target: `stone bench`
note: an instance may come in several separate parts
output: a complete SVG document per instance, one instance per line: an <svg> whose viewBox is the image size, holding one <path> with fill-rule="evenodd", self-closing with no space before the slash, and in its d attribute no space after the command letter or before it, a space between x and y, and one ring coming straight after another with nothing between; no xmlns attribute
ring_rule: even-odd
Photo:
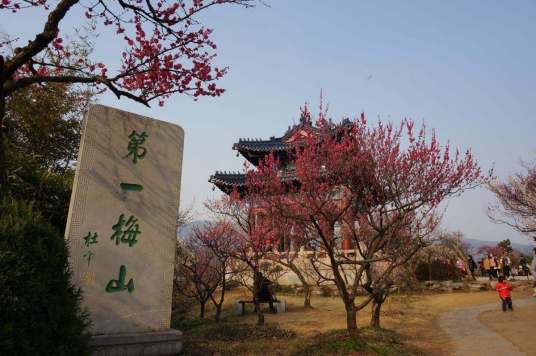
<svg viewBox="0 0 536 356"><path fill-rule="evenodd" d="M254 304L254 301L250 300L239 300L235 302L234 315L245 315L245 309L246 304ZM286 301L277 300L272 302L274 307L276 311L276 313L282 313L286 311ZM269 302L259 302L260 305L265 304L269 304Z"/></svg>

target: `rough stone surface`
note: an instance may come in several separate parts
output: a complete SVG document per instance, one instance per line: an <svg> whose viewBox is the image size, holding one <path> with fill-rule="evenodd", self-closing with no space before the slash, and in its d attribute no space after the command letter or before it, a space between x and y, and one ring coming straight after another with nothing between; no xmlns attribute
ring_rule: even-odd
<svg viewBox="0 0 536 356"><path fill-rule="evenodd" d="M485 311L497 309L499 313L500 307L498 303L493 303L484 305L459 309L440 315L439 320L439 325L449 336L455 348L453 355L481 355L485 356L490 355L497 355L520 356L525 354L509 341L487 327L478 320L478 315ZM515 300L516 307L535 303L532 299Z"/></svg>
<svg viewBox="0 0 536 356"><path fill-rule="evenodd" d="M182 333L177 330L168 330L170 331L145 333L134 333L115 335L101 335L92 337L90 341L90 346L92 350L92 356L104 356L113 355L126 356L135 355L133 356L141 355L145 356L150 355L176 355L182 350Z"/></svg>
<svg viewBox="0 0 536 356"><path fill-rule="evenodd" d="M468 285L470 286L469 287L470 291L482 291L487 289L487 286L479 283L472 283Z"/></svg>
<svg viewBox="0 0 536 356"><path fill-rule="evenodd" d="M242 315L243 306L242 305L239 301L235 301L233 309L233 315L238 316Z"/></svg>
<svg viewBox="0 0 536 356"><path fill-rule="evenodd" d="M464 287L465 286L463 282L453 282L452 285L452 289L457 290L462 290Z"/></svg>
<svg viewBox="0 0 536 356"><path fill-rule="evenodd" d="M444 287L451 288L453 283L453 281L449 280L445 280L447 281L442 281L441 280L440 285Z"/></svg>
<svg viewBox="0 0 536 356"><path fill-rule="evenodd" d="M286 312L286 302L284 300L280 300L282 301L276 302L275 301L274 306L277 311L277 313L282 313Z"/></svg>
<svg viewBox="0 0 536 356"><path fill-rule="evenodd" d="M430 285L429 289L433 290L437 290L441 289L441 285L437 283L433 283L435 284Z"/></svg>
<svg viewBox="0 0 536 356"><path fill-rule="evenodd" d="M86 116L83 136L78 161L66 232L70 250L70 261L74 274L74 283L83 289L84 305L89 309L93 323L91 331L93 335L125 333L137 333L168 330L170 326L173 269L176 238L176 219L178 209L184 132L179 126L95 104ZM133 143L129 137L135 130L138 136L145 132L147 136L136 152L140 155L146 153L134 163L134 155L129 155L129 143ZM136 224L140 233L136 235L136 242L130 246L126 241L114 238L114 226L121 231L136 231ZM97 243L89 244L85 238L90 233L98 233ZM120 183L138 184L143 190L130 190ZM125 269L124 282L118 284L121 265ZM127 290L126 286L132 278L132 291ZM124 219L122 228L118 224L122 213ZM89 252L93 255L88 264L87 256ZM130 217L138 220L134 223L129 224Z"/></svg>

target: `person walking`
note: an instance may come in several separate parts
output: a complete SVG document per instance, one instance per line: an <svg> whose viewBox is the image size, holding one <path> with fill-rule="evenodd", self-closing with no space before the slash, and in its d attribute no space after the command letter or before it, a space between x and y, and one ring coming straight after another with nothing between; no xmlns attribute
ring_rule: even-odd
<svg viewBox="0 0 536 356"><path fill-rule="evenodd" d="M494 254L489 254L488 257L490 266L491 274L492 278L496 278L498 277L497 270L497 263L496 258L492 255Z"/></svg>
<svg viewBox="0 0 536 356"><path fill-rule="evenodd" d="M498 278L501 274L501 260L498 256L494 256L492 257L493 263L491 264L495 265L493 267L493 274L494 278L498 279Z"/></svg>
<svg viewBox="0 0 536 356"><path fill-rule="evenodd" d="M457 257L456 263L456 267L458 271L458 272L462 277L466 275L467 271L466 273L465 265L462 259L458 258Z"/></svg>
<svg viewBox="0 0 536 356"><path fill-rule="evenodd" d="M526 259L525 256L522 256L520 260L518 269L521 273L518 274L527 277L527 280L529 280L530 270Z"/></svg>
<svg viewBox="0 0 536 356"><path fill-rule="evenodd" d="M504 255L502 259L502 271L504 276L507 280L511 280L511 261L509 256L508 255Z"/></svg>
<svg viewBox="0 0 536 356"><path fill-rule="evenodd" d="M473 258L472 255L469 255L467 261L469 270L471 274L471 277L474 277L474 271L475 271L477 267L476 263Z"/></svg>
<svg viewBox="0 0 536 356"><path fill-rule="evenodd" d="M513 312L513 308L511 296L512 286L506 281L505 280L503 276L499 276L498 281L495 288L499 294L499 296L502 302L502 308L503 312L506 312L507 308Z"/></svg>
<svg viewBox="0 0 536 356"><path fill-rule="evenodd" d="M484 269L487 274L489 278L489 280L492 280L492 276L491 267L489 256L485 256L483 260L483 265Z"/></svg>

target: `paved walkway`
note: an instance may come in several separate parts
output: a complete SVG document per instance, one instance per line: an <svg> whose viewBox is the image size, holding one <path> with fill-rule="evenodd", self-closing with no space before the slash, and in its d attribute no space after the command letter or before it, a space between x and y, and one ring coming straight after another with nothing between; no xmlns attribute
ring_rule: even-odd
<svg viewBox="0 0 536 356"><path fill-rule="evenodd" d="M520 356L526 354L508 340L493 331L479 321L478 315L483 312L494 309L500 310L499 302L472 307L464 308L441 314L439 318L439 325L450 337L455 348L453 355L499 355ZM515 300L514 308L528 305L535 303L534 298Z"/></svg>

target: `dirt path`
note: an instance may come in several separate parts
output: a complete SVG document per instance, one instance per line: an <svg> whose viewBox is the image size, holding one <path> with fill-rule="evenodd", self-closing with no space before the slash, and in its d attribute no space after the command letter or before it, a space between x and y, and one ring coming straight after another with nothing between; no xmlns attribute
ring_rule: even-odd
<svg viewBox="0 0 536 356"><path fill-rule="evenodd" d="M454 355L506 355L515 356L526 355L526 353L507 339L492 330L480 322L479 315L484 312L499 308L499 303L495 303L459 309L441 314L439 318L439 326L448 334L455 349ZM532 299L522 299L516 301L515 306L520 307L531 305L536 302Z"/></svg>
<svg viewBox="0 0 536 356"><path fill-rule="evenodd" d="M514 299L514 303L515 313L499 313L495 310L485 312L479 315L479 319L482 323L494 331L500 334L522 350L528 355L536 355L536 343L534 339L534 332L536 329L536 300L528 306L517 306Z"/></svg>

